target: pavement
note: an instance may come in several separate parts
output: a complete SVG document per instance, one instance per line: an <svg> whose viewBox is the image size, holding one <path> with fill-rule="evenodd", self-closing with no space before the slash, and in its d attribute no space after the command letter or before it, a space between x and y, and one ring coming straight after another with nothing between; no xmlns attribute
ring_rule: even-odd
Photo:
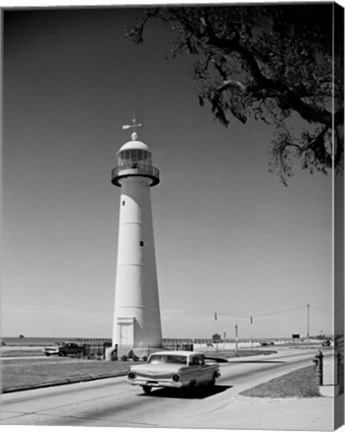
<svg viewBox="0 0 345 432"><path fill-rule="evenodd" d="M324 357L323 372L323 385L319 387L321 397L309 398L257 398L242 396L233 392L229 392L229 396L215 407L212 414L199 412L197 416L192 415L184 420L184 428L199 429L229 429L229 423L232 431L248 430L248 424L253 424L253 417L255 421L255 430L288 431L332 431L341 427L340 431L345 432L344 421L344 395L339 393L339 383L335 381L337 374L335 356ZM169 427L178 428L178 420L175 426L173 421ZM120 429L126 431L125 427Z"/></svg>

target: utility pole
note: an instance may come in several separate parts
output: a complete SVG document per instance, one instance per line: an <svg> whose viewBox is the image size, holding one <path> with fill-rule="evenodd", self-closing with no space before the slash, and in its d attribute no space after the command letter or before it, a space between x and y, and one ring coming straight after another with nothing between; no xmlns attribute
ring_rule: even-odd
<svg viewBox="0 0 345 432"><path fill-rule="evenodd" d="M236 339L235 349L236 355L238 352L238 323L236 323L235 326L235 341Z"/></svg>
<svg viewBox="0 0 345 432"><path fill-rule="evenodd" d="M307 304L307 349L309 346L309 337L310 321L310 306L311 305Z"/></svg>
<svg viewBox="0 0 345 432"><path fill-rule="evenodd" d="M253 351L253 318L251 315L250 319L251 329L251 348Z"/></svg>

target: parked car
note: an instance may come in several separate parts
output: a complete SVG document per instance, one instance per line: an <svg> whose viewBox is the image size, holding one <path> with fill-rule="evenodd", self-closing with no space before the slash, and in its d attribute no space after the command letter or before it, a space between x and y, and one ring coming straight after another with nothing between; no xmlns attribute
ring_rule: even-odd
<svg viewBox="0 0 345 432"><path fill-rule="evenodd" d="M43 350L44 354L47 356L54 355L58 355L59 353L59 346L62 344L58 343L56 343L53 345L44 347Z"/></svg>
<svg viewBox="0 0 345 432"><path fill-rule="evenodd" d="M79 355L83 354L83 346L77 345L79 344L74 343L60 342L62 343L57 343L51 346L44 347L44 352L46 356L55 355L63 356L70 355Z"/></svg>
<svg viewBox="0 0 345 432"><path fill-rule="evenodd" d="M272 346L276 344L272 341L261 341L260 344L262 346Z"/></svg>
<svg viewBox="0 0 345 432"><path fill-rule="evenodd" d="M328 339L327 339L323 341L322 344L323 347L327 347L331 345L331 341Z"/></svg>
<svg viewBox="0 0 345 432"><path fill-rule="evenodd" d="M193 389L197 386L202 385L214 386L216 379L220 377L220 372L219 365L212 361L205 359L203 353L190 351L162 351L151 354L145 364L132 365L127 376L127 380L130 384L141 386L147 395L153 387L170 388L180 389L185 388Z"/></svg>

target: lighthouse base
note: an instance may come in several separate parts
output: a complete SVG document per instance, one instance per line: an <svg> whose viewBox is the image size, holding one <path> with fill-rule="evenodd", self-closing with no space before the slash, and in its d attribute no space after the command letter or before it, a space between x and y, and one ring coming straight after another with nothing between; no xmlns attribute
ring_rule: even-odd
<svg viewBox="0 0 345 432"><path fill-rule="evenodd" d="M146 358L151 354L154 352L162 350L162 346L153 347L155 346L144 346L133 348L135 347L127 346L122 346L117 348L117 357L120 359L124 356L131 359L142 359Z"/></svg>
<svg viewBox="0 0 345 432"><path fill-rule="evenodd" d="M116 317L116 326L114 330L113 346L117 351L117 357L121 359L122 355L127 357L133 355L140 358L146 357L151 353L162 349L162 343L159 335L151 336L153 335L144 335L142 329L135 317L126 316L128 317Z"/></svg>

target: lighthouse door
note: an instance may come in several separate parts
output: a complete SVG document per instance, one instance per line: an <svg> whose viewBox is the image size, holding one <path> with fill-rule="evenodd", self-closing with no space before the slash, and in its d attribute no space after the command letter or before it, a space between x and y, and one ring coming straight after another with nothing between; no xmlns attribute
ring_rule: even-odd
<svg viewBox="0 0 345 432"><path fill-rule="evenodd" d="M133 319L129 319L127 320L121 319L121 320L118 324L118 335L119 345L122 346L128 346L128 345L132 346L134 341L134 324Z"/></svg>

